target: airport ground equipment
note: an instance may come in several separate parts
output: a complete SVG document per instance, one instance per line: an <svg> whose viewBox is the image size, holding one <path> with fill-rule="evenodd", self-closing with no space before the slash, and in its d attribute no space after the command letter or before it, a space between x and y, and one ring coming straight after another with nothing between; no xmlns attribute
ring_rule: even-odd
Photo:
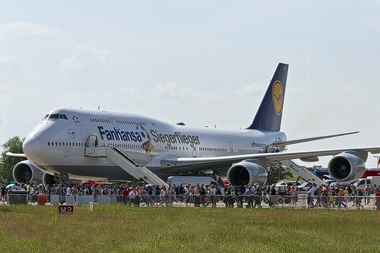
<svg viewBox="0 0 380 253"><path fill-rule="evenodd" d="M367 186L371 189L373 189L375 185L378 186L380 185L380 176L372 176L365 178L361 178L357 180L354 184L355 187L358 187L362 189L362 190Z"/></svg>
<svg viewBox="0 0 380 253"><path fill-rule="evenodd" d="M290 160L285 160L281 161L282 164L295 173L302 178L307 181L312 181L319 186L323 184L324 183L319 177L315 175L311 172L305 168L300 166L293 161L289 159Z"/></svg>
<svg viewBox="0 0 380 253"><path fill-rule="evenodd" d="M158 176L152 172L147 168L136 163L133 159L116 147L86 147L86 156L95 158L100 157L107 157L129 174L138 180L143 180L150 184L168 187L169 185L163 180Z"/></svg>

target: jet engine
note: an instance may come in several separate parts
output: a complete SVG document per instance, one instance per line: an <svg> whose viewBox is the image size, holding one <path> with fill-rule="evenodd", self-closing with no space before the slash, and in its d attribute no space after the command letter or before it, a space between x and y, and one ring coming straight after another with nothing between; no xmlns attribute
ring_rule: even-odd
<svg viewBox="0 0 380 253"><path fill-rule="evenodd" d="M344 152L340 154L333 157L330 161L328 165L328 170L330 174L335 180L343 182L350 182L355 181L363 176L365 169L365 165L363 159L356 155L348 152Z"/></svg>
<svg viewBox="0 0 380 253"><path fill-rule="evenodd" d="M43 185L47 185L49 184L51 186L57 182L54 180L54 176L46 173L44 173L42 177L42 178Z"/></svg>
<svg viewBox="0 0 380 253"><path fill-rule="evenodd" d="M230 184L235 185L252 185L256 183L260 185L264 185L266 183L267 177L267 172L265 168L259 164L251 161L245 160L243 161L235 164L231 167L229 169L227 172L227 179Z"/></svg>
<svg viewBox="0 0 380 253"><path fill-rule="evenodd" d="M30 161L26 160L20 162L16 164L13 170L13 177L16 182L20 184L21 183L27 183L31 181L36 181L37 183L38 184L42 182L42 178L43 172L35 167Z"/></svg>

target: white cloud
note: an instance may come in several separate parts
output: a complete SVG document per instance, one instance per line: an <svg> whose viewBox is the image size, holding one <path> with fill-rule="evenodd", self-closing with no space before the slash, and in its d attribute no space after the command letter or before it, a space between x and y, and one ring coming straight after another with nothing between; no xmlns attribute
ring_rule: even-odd
<svg viewBox="0 0 380 253"><path fill-rule="evenodd" d="M7 25L0 24L0 42L5 40L10 37L15 36L39 36L53 34L59 33L57 29L53 29L43 24L39 24L22 22L12 22L14 23L6 24Z"/></svg>
<svg viewBox="0 0 380 253"><path fill-rule="evenodd" d="M6 56L2 57L0 57L0 73L3 72L8 72L23 71L23 70L18 64L17 59L15 56L8 54Z"/></svg>
<svg viewBox="0 0 380 253"><path fill-rule="evenodd" d="M99 74L99 70L103 69L104 66L112 60L110 55L112 54L107 50L101 51L87 45L79 45L74 48L73 53L71 57L64 60L61 65L59 69L60 75L63 77L70 77L83 70L90 71L85 73L89 74L93 74L94 75Z"/></svg>
<svg viewBox="0 0 380 253"><path fill-rule="evenodd" d="M345 84L344 83L341 87L342 90L347 91L352 91L353 90L353 86L351 85Z"/></svg>
<svg viewBox="0 0 380 253"><path fill-rule="evenodd" d="M134 86L136 87L130 87L122 88L120 94L122 94L122 97L125 98L129 98L144 99L148 97L150 95L145 90L140 87Z"/></svg>
<svg viewBox="0 0 380 253"><path fill-rule="evenodd" d="M177 84L173 82L168 82L164 84L162 84L157 86L154 93L159 96L163 95L170 95L176 97L180 97L193 96L194 94L194 89L185 87L179 87L178 84Z"/></svg>
<svg viewBox="0 0 380 253"><path fill-rule="evenodd" d="M247 86L243 87L243 88L236 91L236 94L241 95L245 95L249 94L248 95L258 91L260 91L264 89L265 88L257 83L252 83Z"/></svg>

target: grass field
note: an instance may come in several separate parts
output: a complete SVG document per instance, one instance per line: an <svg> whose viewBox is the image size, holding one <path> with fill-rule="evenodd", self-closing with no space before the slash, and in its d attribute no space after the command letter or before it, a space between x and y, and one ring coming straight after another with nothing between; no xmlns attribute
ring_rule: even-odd
<svg viewBox="0 0 380 253"><path fill-rule="evenodd" d="M89 206L75 206L73 215L59 215L57 206L0 206L0 252L188 252L348 252L380 252L380 212L365 210L330 210L292 209L248 209L226 208L174 208L170 207L146 208L137 208L120 205L95 206L94 212L89 212Z"/></svg>

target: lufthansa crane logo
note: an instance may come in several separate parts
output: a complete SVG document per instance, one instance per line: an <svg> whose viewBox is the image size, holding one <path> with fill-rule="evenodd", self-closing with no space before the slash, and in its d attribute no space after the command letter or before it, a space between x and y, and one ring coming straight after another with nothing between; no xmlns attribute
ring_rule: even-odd
<svg viewBox="0 0 380 253"><path fill-rule="evenodd" d="M275 111L278 116L281 115L282 111L283 103L283 94L282 85L280 81L278 80L276 81L275 81L272 87L272 98L273 104Z"/></svg>

